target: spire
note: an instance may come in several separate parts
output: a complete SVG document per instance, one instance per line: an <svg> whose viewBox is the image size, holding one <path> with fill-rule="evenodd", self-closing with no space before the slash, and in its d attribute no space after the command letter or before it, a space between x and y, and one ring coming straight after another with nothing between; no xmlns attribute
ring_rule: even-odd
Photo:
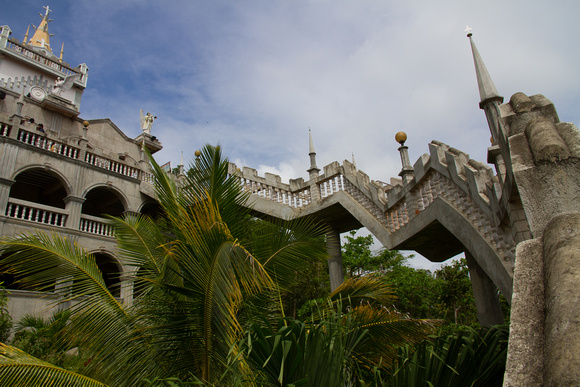
<svg viewBox="0 0 580 387"><path fill-rule="evenodd" d="M25 45L28 39L29 33L30 24L27 28L27 30L23 40L23 42Z"/></svg>
<svg viewBox="0 0 580 387"><path fill-rule="evenodd" d="M313 142L310 127L309 130L309 149L310 163L310 167L307 171L309 172L311 178L318 176L320 169L317 168L316 163L316 153L315 151Z"/></svg>
<svg viewBox="0 0 580 387"><path fill-rule="evenodd" d="M471 28L467 26L465 30L470 41L472 50L478 85L480 96L480 107L482 107L485 102L492 100L499 100L503 103L503 97L500 96L492 80L482 59L472 38Z"/></svg>
<svg viewBox="0 0 580 387"><path fill-rule="evenodd" d="M61 48L59 59L59 63L60 61L62 64L64 49L64 43L63 41Z"/></svg>
<svg viewBox="0 0 580 387"><path fill-rule="evenodd" d="M53 12L49 9L49 6L43 7L46 11L44 15L38 14L43 18L38 28L35 27L35 31L32 37L28 42L29 45L42 48L47 50L48 52L52 53L50 46L49 39L51 35L48 31L48 23L53 20L48 18L50 12Z"/></svg>

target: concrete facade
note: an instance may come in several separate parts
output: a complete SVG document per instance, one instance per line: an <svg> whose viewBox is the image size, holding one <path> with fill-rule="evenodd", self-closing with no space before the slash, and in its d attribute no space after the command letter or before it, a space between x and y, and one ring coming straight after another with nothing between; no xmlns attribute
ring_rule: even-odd
<svg viewBox="0 0 580 387"><path fill-rule="evenodd" d="M74 68L56 58L45 46L40 48L19 42L11 37L9 26L1 26L0 34L0 236L7 237L40 231L57 232L77 242L96 256L97 263L105 274L105 282L121 300L131 300L131 290L113 273L132 270L116 257L116 242L104 216L146 212L156 206L148 163L145 159L144 147L153 153L161 149L161 142L146 132L134 139L128 137L108 119L84 121L79 116L80 101L88 79L88 66L82 64ZM15 322L26 313L47 313L57 294L19 289L10 275L2 275L2 279L10 290L8 308ZM74 80L67 88L56 88L58 78Z"/></svg>

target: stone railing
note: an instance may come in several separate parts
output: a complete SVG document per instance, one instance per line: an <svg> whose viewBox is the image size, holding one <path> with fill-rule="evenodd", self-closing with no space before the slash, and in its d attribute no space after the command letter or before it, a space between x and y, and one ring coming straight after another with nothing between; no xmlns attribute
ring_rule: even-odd
<svg viewBox="0 0 580 387"><path fill-rule="evenodd" d="M12 126L4 123L0 123L0 136L7 137L9 136L12 128Z"/></svg>
<svg viewBox="0 0 580 387"><path fill-rule="evenodd" d="M325 178L317 183L321 197L321 198L325 198L337 192L344 190L344 176L339 173Z"/></svg>
<svg viewBox="0 0 580 387"><path fill-rule="evenodd" d="M40 204L12 198L10 198L8 204L5 215L13 218L50 225L52 226L65 227L67 218L67 212L63 209L47 206Z"/></svg>
<svg viewBox="0 0 580 387"><path fill-rule="evenodd" d="M81 231L104 236L110 237L114 237L114 229L106 219L85 214L81 214L80 226L79 228Z"/></svg>
<svg viewBox="0 0 580 387"><path fill-rule="evenodd" d="M32 60L40 63L52 69L61 73L65 76L75 74L79 73L78 72L67 66L57 61L51 59L32 50L30 50L24 46L11 40L9 40L6 45L6 48L11 51L18 53Z"/></svg>
<svg viewBox="0 0 580 387"><path fill-rule="evenodd" d="M134 168L122 163L100 156L87 152L85 158L85 162L98 167L126 176L137 179L139 177L139 173L140 169Z"/></svg>
<svg viewBox="0 0 580 387"><path fill-rule="evenodd" d="M66 157L77 159L79 154L79 149L58 141L50 139L44 135L39 134L20 129L18 133L18 140L27 144L46 150L57 153Z"/></svg>

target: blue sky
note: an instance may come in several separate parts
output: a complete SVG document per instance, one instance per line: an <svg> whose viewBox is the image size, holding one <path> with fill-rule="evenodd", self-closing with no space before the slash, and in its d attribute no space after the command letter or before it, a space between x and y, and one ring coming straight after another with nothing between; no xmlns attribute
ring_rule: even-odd
<svg viewBox="0 0 580 387"><path fill-rule="evenodd" d="M271 1L261 0L237 1L61 0L57 1L1 0L0 24L11 26L13 36L21 40L29 23L39 25L43 5L51 5L51 45L56 52L65 43L64 60L74 66L85 62L89 67L89 77L80 112L84 119L109 118L130 137L139 135L139 109L158 115L152 130L165 146L156 158L178 164L182 151L187 162L204 143L220 144L235 164L281 174L284 179L308 176L308 127L312 129L319 167L355 156L357 166L375 180L387 181L401 169L394 136L397 131L406 130L412 163L428 149L427 142L436 139L469 153L472 158L485 162L490 136L479 101L470 47L464 31L466 25L473 27L474 39L497 88L507 101L513 93L543 94L555 103L561 120L579 123L580 64L580 1L391 1L365 0Z"/></svg>

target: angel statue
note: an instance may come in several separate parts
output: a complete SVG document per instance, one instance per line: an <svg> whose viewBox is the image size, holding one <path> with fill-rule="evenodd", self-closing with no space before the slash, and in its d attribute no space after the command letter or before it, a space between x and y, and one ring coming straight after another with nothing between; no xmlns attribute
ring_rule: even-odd
<svg viewBox="0 0 580 387"><path fill-rule="evenodd" d="M151 130L153 122L157 117L152 115L148 111L146 115L143 114L143 110L141 108L140 113L141 127L144 133L149 134L151 134Z"/></svg>
<svg viewBox="0 0 580 387"><path fill-rule="evenodd" d="M60 96L63 91L65 92L72 88L74 81L78 79L80 76L80 74L74 74L66 76L64 79L62 77L58 77L55 81L55 83L52 90L52 94Z"/></svg>

